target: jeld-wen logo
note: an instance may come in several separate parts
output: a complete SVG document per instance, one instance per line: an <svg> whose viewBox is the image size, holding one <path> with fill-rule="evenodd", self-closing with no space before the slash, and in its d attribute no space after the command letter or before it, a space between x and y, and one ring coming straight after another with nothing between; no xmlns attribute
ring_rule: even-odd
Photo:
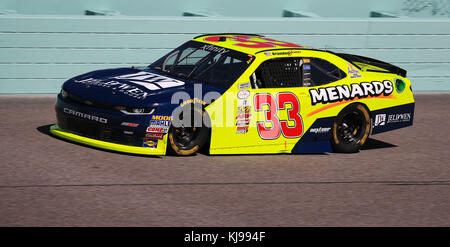
<svg viewBox="0 0 450 247"><path fill-rule="evenodd" d="M401 113L403 114L399 114L389 115L388 118L388 123L394 123L405 122L409 122L411 119L411 113Z"/></svg>
<svg viewBox="0 0 450 247"><path fill-rule="evenodd" d="M382 126L386 124L386 114L379 114L375 116L375 121L374 125L377 126Z"/></svg>

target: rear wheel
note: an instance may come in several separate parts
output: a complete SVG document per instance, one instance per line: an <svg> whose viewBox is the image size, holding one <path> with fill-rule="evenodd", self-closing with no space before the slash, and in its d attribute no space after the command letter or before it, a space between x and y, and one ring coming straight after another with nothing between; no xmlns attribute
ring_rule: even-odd
<svg viewBox="0 0 450 247"><path fill-rule="evenodd" d="M363 105L359 104L354 104L348 106L341 111L338 115L334 123L333 128L332 144L334 152L338 152L349 153L358 152L364 144L370 134L371 122L370 116L368 111Z"/></svg>
<svg viewBox="0 0 450 247"><path fill-rule="evenodd" d="M169 153L185 156L194 154L202 148L207 141L209 137L210 132L208 127L207 127L202 123L197 122L199 121L203 121L203 115L206 113L199 108L193 107L191 114L191 124L184 125L177 127L172 126L169 130L168 137L168 145ZM182 121L184 119L183 112L182 110L178 118Z"/></svg>

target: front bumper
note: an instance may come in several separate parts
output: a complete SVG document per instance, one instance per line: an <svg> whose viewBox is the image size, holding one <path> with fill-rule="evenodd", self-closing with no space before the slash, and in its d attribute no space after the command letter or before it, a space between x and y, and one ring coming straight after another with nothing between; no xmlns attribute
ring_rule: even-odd
<svg viewBox="0 0 450 247"><path fill-rule="evenodd" d="M116 110L108 109L101 107L95 107L88 105L69 99L63 99L59 93L57 99L55 109L56 112L57 124L51 128L51 133L59 137L80 143L95 147L122 152L138 154L157 155L165 155L167 144L167 135L163 135L163 139L158 140L154 139L146 138L146 131L150 121L151 115L125 115ZM131 123L136 126L128 126Z"/></svg>
<svg viewBox="0 0 450 247"><path fill-rule="evenodd" d="M150 155L165 155L166 151L167 135L165 135L163 140L159 140L156 148L140 147L120 144L103 141L90 138L82 136L60 129L58 125L54 125L50 127L50 132L54 135L58 137L79 143L99 148L121 152L137 154Z"/></svg>

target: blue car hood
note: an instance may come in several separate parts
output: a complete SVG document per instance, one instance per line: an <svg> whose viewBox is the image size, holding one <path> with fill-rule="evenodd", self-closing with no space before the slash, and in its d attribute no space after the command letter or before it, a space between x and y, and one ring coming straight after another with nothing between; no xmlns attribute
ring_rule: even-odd
<svg viewBox="0 0 450 247"><path fill-rule="evenodd" d="M165 103L170 102L173 93L181 91L188 92L192 97L194 89L194 81L185 80L166 75L154 70L147 68L120 68L116 69L110 69L93 71L70 79L63 84L63 89L76 96L89 101L111 105L132 106L149 106L155 103ZM202 97L206 92L215 91L221 94L227 89L218 86L207 84L202 84Z"/></svg>

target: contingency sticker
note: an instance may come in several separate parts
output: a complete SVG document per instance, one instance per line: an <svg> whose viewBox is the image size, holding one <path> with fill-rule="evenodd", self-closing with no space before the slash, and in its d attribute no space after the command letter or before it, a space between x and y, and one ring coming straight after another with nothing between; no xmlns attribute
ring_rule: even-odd
<svg viewBox="0 0 450 247"><path fill-rule="evenodd" d="M308 58L303 58L305 59L301 60L301 64L303 64L302 74L303 78L303 86L308 87L312 85L311 80L311 68L310 59Z"/></svg>
<svg viewBox="0 0 450 247"><path fill-rule="evenodd" d="M352 64L348 63L348 73L350 74L350 78L360 78L361 76L358 70L355 68L354 67Z"/></svg>
<svg viewBox="0 0 450 247"><path fill-rule="evenodd" d="M171 116L165 116L153 115L147 128L146 138L159 139L163 139L164 133L165 135L168 131L170 127L172 118Z"/></svg>
<svg viewBox="0 0 450 247"><path fill-rule="evenodd" d="M251 87L250 82L244 82L246 83L242 83L238 84L238 89L246 89Z"/></svg>
<svg viewBox="0 0 450 247"><path fill-rule="evenodd" d="M144 138L143 147L145 147L155 149L157 148L158 140L148 139L150 138Z"/></svg>
<svg viewBox="0 0 450 247"><path fill-rule="evenodd" d="M250 113L250 101L248 100L239 100L236 119L237 133L238 134L244 134L248 132L248 129L250 121L251 114Z"/></svg>

